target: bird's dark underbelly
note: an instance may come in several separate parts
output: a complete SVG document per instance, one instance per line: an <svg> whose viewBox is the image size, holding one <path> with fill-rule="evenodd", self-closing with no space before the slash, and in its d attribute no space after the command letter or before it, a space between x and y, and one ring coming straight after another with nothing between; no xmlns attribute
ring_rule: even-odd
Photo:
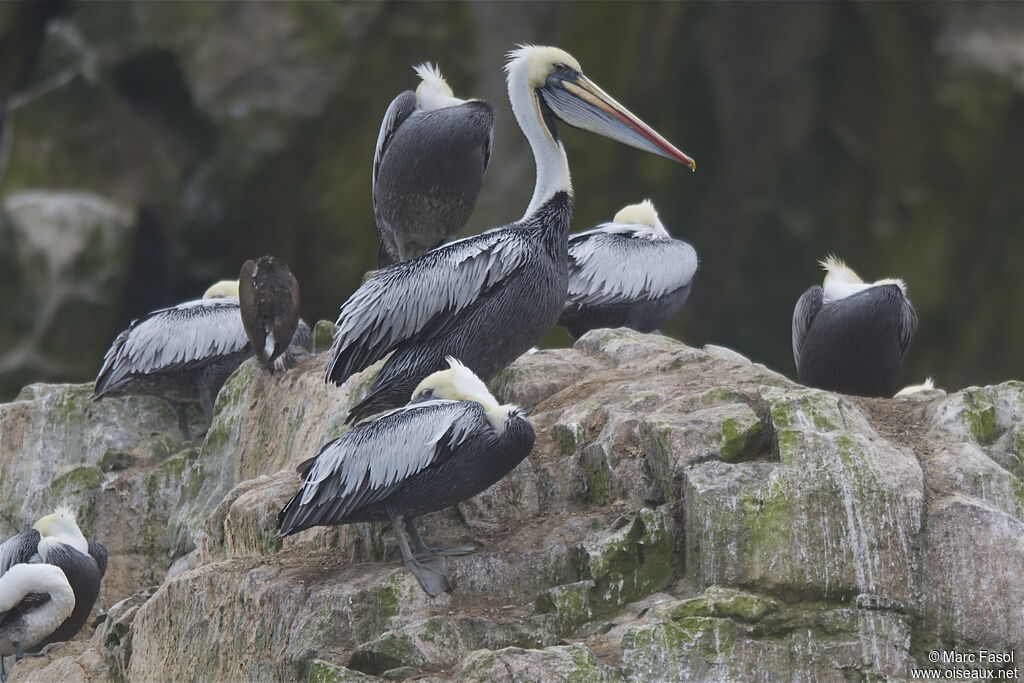
<svg viewBox="0 0 1024 683"><path fill-rule="evenodd" d="M558 323L567 328L572 335L577 338L591 329L626 327L645 333L659 329L683 306L690 293L691 285L689 284L656 298L595 305L571 306L565 308Z"/></svg>
<svg viewBox="0 0 1024 683"><path fill-rule="evenodd" d="M211 362L200 365L174 369L163 370L147 374L132 374L121 381L116 389L104 393L105 396L148 395L179 403L199 403L199 387L207 383L210 387L211 395L215 396L228 378L253 352L247 350L227 355Z"/></svg>

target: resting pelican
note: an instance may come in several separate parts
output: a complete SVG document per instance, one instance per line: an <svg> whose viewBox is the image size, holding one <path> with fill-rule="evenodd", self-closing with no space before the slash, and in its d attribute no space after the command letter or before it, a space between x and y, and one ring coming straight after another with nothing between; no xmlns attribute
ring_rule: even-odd
<svg viewBox="0 0 1024 683"><path fill-rule="evenodd" d="M18 660L24 656L26 649L34 647L55 631L57 627L71 615L76 604L74 592L63 571L55 565L18 563L10 567L0 578L0 681L5 681L7 677L5 658L13 654Z"/></svg>
<svg viewBox="0 0 1024 683"><path fill-rule="evenodd" d="M576 338L592 329L627 327L646 333L657 330L683 306L689 294L698 263L696 252L690 244L672 238L664 228L652 203L645 200L619 210L611 223L603 224L594 229L569 236L569 280L567 303L559 321Z"/></svg>
<svg viewBox="0 0 1024 683"><path fill-rule="evenodd" d="M285 264L271 256L263 256L256 261L248 260L242 265L239 277L239 296L240 312L244 329L251 346L260 362L271 375L275 370L275 361L285 353L291 344L299 323L300 299L298 282Z"/></svg>
<svg viewBox="0 0 1024 683"><path fill-rule="evenodd" d="M79 632L86 622L98 597L101 581L107 567L107 550L101 543L88 542L82 533L72 512L66 508L58 508L55 512L38 520L33 528L8 537L0 546L0 581L17 565L41 566L54 565L61 570L73 593L72 609L41 638L33 643L21 643L22 648L29 651L38 650L51 643L69 640ZM1 649L0 653L11 654ZM41 562L46 565L33 564Z"/></svg>
<svg viewBox="0 0 1024 683"><path fill-rule="evenodd" d="M391 520L404 563L431 596L450 589L445 556L468 553L472 548L430 550L425 546L413 522L415 517L446 508L475 496L504 477L530 453L535 437L532 427L515 405L499 405L482 381L470 369L449 357L449 369L431 374L416 387L409 404L355 427L324 447L315 458L299 467L305 482L280 513L278 536L286 536L314 526ZM413 539L411 550L405 532Z"/></svg>
<svg viewBox="0 0 1024 683"><path fill-rule="evenodd" d="M877 397L892 397L903 360L917 326L916 312L906 296L906 287L901 279L885 279L866 284L838 258L830 256L820 263L826 272L823 286L812 286L799 298L794 311L792 325L792 347L799 380L804 385L855 395Z"/></svg>
<svg viewBox="0 0 1024 683"><path fill-rule="evenodd" d="M524 217L509 225L438 247L415 259L376 271L342 306L326 379L337 384L388 354L392 354L370 387L368 396L349 413L349 422L404 403L410 392L424 376L443 368L445 355L457 356L485 382L540 340L556 324L564 306L568 284L567 237L572 211L572 190L567 157L557 135L557 120L695 167L695 163L590 81L572 56L558 48L527 46L513 51L506 67L509 97L514 114L532 149L538 170L534 192Z"/></svg>
<svg viewBox="0 0 1024 683"><path fill-rule="evenodd" d="M380 238L379 263L381 267L414 258L446 241L459 232L472 213L490 157L493 131L493 108L486 101L457 99L438 68L430 64L422 64L413 68L421 80L415 91L404 91L393 100L384 115L377 141L373 164L372 189L374 211Z"/></svg>
<svg viewBox="0 0 1024 683"><path fill-rule="evenodd" d="M238 298L239 281L220 281L209 288L201 299L158 310L132 322L128 329L119 334L104 357L103 364L95 382L93 400L99 400L108 396L133 395L154 395L166 400L177 415L179 427L186 441L192 438L186 408L188 404L199 403L208 428L212 422L214 400L226 380L253 352L242 323ZM295 333L296 343L303 339L311 349L311 337L308 326Z"/></svg>

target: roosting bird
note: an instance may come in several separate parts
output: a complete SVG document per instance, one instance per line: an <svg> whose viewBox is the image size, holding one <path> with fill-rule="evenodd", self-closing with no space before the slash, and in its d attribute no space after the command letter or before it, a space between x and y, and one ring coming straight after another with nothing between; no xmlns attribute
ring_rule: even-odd
<svg viewBox="0 0 1024 683"><path fill-rule="evenodd" d="M342 305L326 380L339 384L391 352L364 399L350 411L349 422L402 404L421 378L444 367L444 358L449 355L459 358L486 382L507 364L536 344L557 322L564 307L568 284L567 235L572 212L572 191L567 156L557 136L557 120L695 167L691 160L590 81L572 56L557 48L527 46L513 51L507 67L508 92L514 114L532 149L537 167L535 190L524 216L515 223L433 249L420 257L377 271Z"/></svg>
<svg viewBox="0 0 1024 683"><path fill-rule="evenodd" d="M239 303L243 327L256 356L267 371L272 375L275 370L275 361L285 353L291 344L299 323L300 299L298 282L285 264L271 256L263 256L256 261L248 260L241 267L239 278Z"/></svg>
<svg viewBox="0 0 1024 683"><path fill-rule="evenodd" d="M594 229L569 236L569 279L567 303L559 321L576 338L592 329L627 327L643 332L656 331L682 307L690 293L693 278L698 266L697 254L691 245L672 238L664 228L652 203L647 200L621 209L611 221Z"/></svg>
<svg viewBox="0 0 1024 683"><path fill-rule="evenodd" d="M416 387L410 404L357 426L325 446L313 460L300 466L305 482L279 514L279 536L286 536L314 526L391 520L405 566L416 576L424 590L432 596L450 589L446 556L469 553L473 548L431 549L425 546L413 522L416 517L450 507L480 493L504 477L530 453L535 437L532 427L515 405L499 405L482 381L460 362L448 357L449 369L431 374ZM412 540L411 549L405 532Z"/></svg>
<svg viewBox="0 0 1024 683"><path fill-rule="evenodd" d="M8 575L19 567L39 568L53 565L60 570L71 590L70 607L52 610L47 617L29 618L21 605L18 610L25 624L45 622L48 626L31 641L24 640L13 643L13 636L7 641L0 634L0 655L8 655L16 650L37 651L51 643L71 640L85 624L98 596L101 582L107 567L107 552L105 546L96 542L89 543L79 528L73 512L66 508L58 508L55 512L38 520L33 528L11 536L0 544L0 612L4 605L11 604L18 591L27 583L35 580L30 569L18 569L17 578L8 580ZM10 611L1 621L5 624L15 616ZM63 590L59 581L55 582L59 593ZM53 580L53 576L45 575L46 580ZM59 600L64 601L66 597L61 593ZM42 609L44 604L33 606Z"/></svg>
<svg viewBox="0 0 1024 683"><path fill-rule="evenodd" d="M54 565L37 563L31 564L19 563L10 567L0 578L0 681L7 681L5 658L13 654L17 660L25 656L25 650L35 646L56 630L59 625L71 615L75 606L75 595L63 571Z"/></svg>
<svg viewBox="0 0 1024 683"><path fill-rule="evenodd" d="M885 279L866 284L838 258L830 256L820 263L826 272L823 286L813 285L799 298L794 311L792 325L792 347L799 380L803 385L854 395L888 398L893 395L901 366L917 326L916 312L906 296L906 287L901 279Z"/></svg>
<svg viewBox="0 0 1024 683"><path fill-rule="evenodd" d="M96 401L108 396L135 395L154 395L166 400L177 415L179 427L186 440L192 438L186 410L187 405L198 403L202 409L207 429L212 422L214 401L225 381L253 352L242 323L238 298L239 285L238 281L221 281L210 287L203 298L152 312L134 322L117 337L106 354L91 397ZM312 347L308 326L300 325L293 341Z"/></svg>
<svg viewBox="0 0 1024 683"><path fill-rule="evenodd" d="M384 115L377 141L373 164L372 193L375 217L380 238L379 263L381 267L414 258L446 241L459 232L472 213L490 157L493 131L493 108L486 101L457 99L438 68L430 64L422 64L413 68L421 80L415 91L404 91L393 100Z"/></svg>

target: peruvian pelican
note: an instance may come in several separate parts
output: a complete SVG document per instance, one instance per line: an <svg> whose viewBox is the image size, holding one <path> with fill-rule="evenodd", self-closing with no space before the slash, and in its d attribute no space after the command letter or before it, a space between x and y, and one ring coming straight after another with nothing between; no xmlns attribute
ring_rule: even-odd
<svg viewBox="0 0 1024 683"><path fill-rule="evenodd" d="M6 577L18 567L44 567L52 565L60 570L71 591L70 605L60 618L53 616L47 618L48 630L33 642L5 642L0 634L0 655L8 655L17 650L37 651L51 643L71 640L85 624L98 596L101 582L107 567L107 550L102 544L87 541L77 524L74 514L67 508L58 508L55 512L38 520L33 528L11 536L0 544L0 610L11 601L22 581ZM19 575L29 576L30 570L20 569ZM4 592L8 584L12 593Z"/></svg>
<svg viewBox="0 0 1024 683"><path fill-rule="evenodd" d="M572 212L572 189L567 158L555 126L558 120L694 167L695 162L634 116L581 73L579 62L559 48L528 46L513 51L506 67L509 98L517 120L532 148L537 168L535 191L523 217L514 223L438 247L417 258L377 271L342 305L326 380L340 385L354 373L391 354L363 400L350 411L349 422L401 404L422 378L444 367L444 356L457 356L482 379L488 382L498 371L538 342L557 322L565 304L568 282L567 234Z"/></svg>
<svg viewBox="0 0 1024 683"><path fill-rule="evenodd" d="M271 375L275 370L275 362L289 349L299 324L300 299L298 282L284 263L271 256L263 256L256 261L248 260L242 266L239 277L239 303L243 327L258 360Z"/></svg>
<svg viewBox="0 0 1024 683"><path fill-rule="evenodd" d="M214 284L205 292L203 298L152 312L135 321L116 338L104 357L103 364L95 382L92 398L96 401L108 396L131 395L153 395L165 399L177 415L179 427L186 441L192 438L186 408L188 404L200 404L208 428L212 422L214 400L226 380L253 352L242 323L238 298L239 282L225 280ZM308 327L300 325L294 340L311 342Z"/></svg>
<svg viewBox="0 0 1024 683"><path fill-rule="evenodd" d="M906 296L906 287L901 279L885 279L866 284L838 258L830 256L820 263L826 272L823 285L810 287L797 301L792 320L792 347L799 380L804 385L848 394L873 397L891 397L906 353L917 326L916 312Z"/></svg>
<svg viewBox="0 0 1024 683"><path fill-rule="evenodd" d="M477 495L510 473L530 452L536 439L532 427L515 405L499 405L482 381L470 369L448 357L449 369L431 374L416 387L409 404L355 427L325 446L315 458L299 467L305 478L299 490L280 512L278 535L283 537L314 526L391 520L404 563L431 597L450 588L445 556L469 553L473 548L430 549L425 546L413 522L415 517L441 510ZM406 531L412 539L411 550Z"/></svg>
<svg viewBox="0 0 1024 683"><path fill-rule="evenodd" d="M619 210L611 222L603 224L594 229L569 236L569 280L567 303L559 321L576 338L592 329L627 327L643 332L656 331L683 306L690 292L693 278L698 266L697 254L691 245L672 238L664 228L652 203L646 200Z"/></svg>
<svg viewBox="0 0 1024 683"><path fill-rule="evenodd" d="M438 68L430 63L413 67L421 81L414 92L409 90L398 95L391 103L384 116L377 141L373 164L372 193L375 217L380 238L379 263L381 267L414 258L450 239L463 227L473 210L490 157L493 132L493 108L486 101L457 99Z"/></svg>

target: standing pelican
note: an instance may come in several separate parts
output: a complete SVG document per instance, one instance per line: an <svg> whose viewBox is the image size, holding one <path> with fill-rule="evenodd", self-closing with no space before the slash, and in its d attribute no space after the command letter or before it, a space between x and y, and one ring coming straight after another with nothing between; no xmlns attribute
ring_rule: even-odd
<svg viewBox="0 0 1024 683"><path fill-rule="evenodd" d="M324 447L312 462L303 465L304 483L279 514L279 536L286 536L314 526L391 520L404 562L430 596L450 589L445 556L470 552L467 548L431 550L425 546L412 520L416 517L452 506L480 493L504 477L529 454L536 438L532 427L515 405L499 405L482 381L460 362L448 357L449 369L433 373L416 387L409 405L389 412L370 422L358 425ZM414 543L410 551L406 530Z"/></svg>
<svg viewBox="0 0 1024 683"><path fill-rule="evenodd" d="M486 101L457 99L438 68L430 64L422 64L413 68L421 80L415 91L405 91L394 99L385 113L379 133L373 162L372 189L374 211L380 238L379 263L381 267L414 258L456 235L469 218L475 204L490 157L493 131L493 108Z"/></svg>
<svg viewBox="0 0 1024 683"><path fill-rule="evenodd" d="M13 654L18 659L24 656L26 650L40 644L63 622L70 617L76 604L74 592L63 571L55 565L36 563L32 564L18 563L10 567L0 578L0 681L5 681L7 676L4 658Z"/></svg>
<svg viewBox="0 0 1024 683"><path fill-rule="evenodd" d="M690 244L672 238L664 228L652 203L645 200L619 210L611 223L603 224L594 229L569 236L569 280L567 303L559 321L576 338L592 329L627 327L643 332L656 331L683 306L689 294L698 263L696 252Z"/></svg>
<svg viewBox="0 0 1024 683"><path fill-rule="evenodd" d="M260 362L270 374L274 373L276 360L286 352L291 344L299 322L300 300L298 282L285 264L271 256L263 256L256 261L248 260L241 267L239 278L239 296L240 312L244 329L252 348Z"/></svg>
<svg viewBox="0 0 1024 683"><path fill-rule="evenodd" d="M443 368L446 355L458 357L485 382L540 340L556 324L564 306L568 285L567 237L572 211L572 188L566 154L557 136L557 120L695 167L695 163L590 81L572 56L558 48L527 46L513 51L506 67L509 97L514 114L532 149L538 170L534 192L524 216L515 223L433 249L420 257L377 271L342 305L326 380L342 385L348 377L391 353L366 396L349 414L349 422L404 403L410 392L424 376Z"/></svg>
<svg viewBox="0 0 1024 683"><path fill-rule="evenodd" d="M50 643L71 640L85 624L98 596L101 582L107 568L107 550L101 543L88 542L82 533L72 512L65 508L58 508L55 512L38 520L32 529L21 532L6 539L0 546L0 581L17 565L40 562L58 567L63 573L73 592L72 609L41 638L32 644L21 643L24 650L37 651Z"/></svg>
<svg viewBox="0 0 1024 683"><path fill-rule="evenodd" d="M902 363L917 326L916 312L906 296L906 287L901 279L885 279L866 284L838 258L830 256L820 263L826 272L823 286L813 285L799 298L794 311L792 325L792 347L799 380L803 385L854 395L877 397L892 397Z"/></svg>

